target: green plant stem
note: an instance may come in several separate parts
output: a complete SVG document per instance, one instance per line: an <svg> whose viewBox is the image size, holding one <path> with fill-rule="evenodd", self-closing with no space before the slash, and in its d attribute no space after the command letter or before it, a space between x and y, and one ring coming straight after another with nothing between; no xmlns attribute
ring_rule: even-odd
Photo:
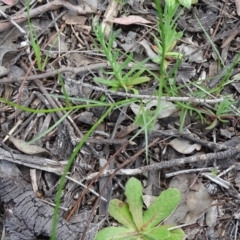
<svg viewBox="0 0 240 240"><path fill-rule="evenodd" d="M2 102L8 105L16 108L27 112L38 113L51 113L61 111L65 111L78 109L85 108L95 107L104 106L109 106L113 105L111 103L107 103L101 102L94 104L87 104L72 106L59 108L47 109L46 110L42 109L34 109L22 106L14 103L3 98L0 98L0 102ZM129 100L128 101L129 103Z"/></svg>
<svg viewBox="0 0 240 240"><path fill-rule="evenodd" d="M166 51L166 46L164 30L163 13L160 3L158 0L154 0L157 10L159 19L159 23L158 26L160 33L161 38L162 36L162 56L160 66L160 70L159 74L160 74L159 80L158 97L158 102L155 113L153 119L153 120L154 125L157 120L157 117L160 110L161 102L161 97L162 97L165 79L164 80L165 72L164 66Z"/></svg>
<svg viewBox="0 0 240 240"><path fill-rule="evenodd" d="M109 107L109 108L101 117L92 127L84 136L82 140L79 142L71 156L64 170L62 177L61 177L57 193L56 198L56 203L55 201L56 206L55 206L53 219L52 232L50 240L55 240L56 238L56 234L58 219L58 215L61 197L61 195L64 185L67 174L70 169L73 162L78 153L84 144L87 140L87 139L94 131L97 127L106 117L111 111L115 106L116 105L113 105Z"/></svg>

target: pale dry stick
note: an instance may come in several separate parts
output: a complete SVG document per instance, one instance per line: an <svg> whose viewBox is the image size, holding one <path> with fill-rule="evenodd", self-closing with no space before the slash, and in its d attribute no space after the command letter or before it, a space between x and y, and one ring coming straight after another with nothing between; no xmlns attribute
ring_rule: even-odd
<svg viewBox="0 0 240 240"><path fill-rule="evenodd" d="M23 120L21 119L18 120L18 121L10 131L9 131L7 136L5 136L4 140L2 142L4 143L15 130L16 128L17 130L17 127L21 124Z"/></svg>
<svg viewBox="0 0 240 240"><path fill-rule="evenodd" d="M183 137L183 138L193 142L198 143L206 147L207 147L212 150L216 150L219 151L224 150L228 150L229 148L229 147L222 144L218 144L213 142L206 141L192 137L191 138L190 134L183 134L179 132L180 136Z"/></svg>
<svg viewBox="0 0 240 240"><path fill-rule="evenodd" d="M210 172L214 169L213 168L211 167L207 168L201 168L191 169L179 171L174 172L165 174L165 177L168 178L173 177L179 175L192 173L205 172ZM216 169L215 167L214 170L215 169Z"/></svg>
<svg viewBox="0 0 240 240"><path fill-rule="evenodd" d="M55 207L56 205L55 204L45 200L45 199L38 198L38 200L39 200L50 205L50 206ZM68 211L68 208L66 208L59 206L60 209L66 211L64 212Z"/></svg>
<svg viewBox="0 0 240 240"><path fill-rule="evenodd" d="M77 49L66 51L60 51L54 50L50 50L51 53L63 53L65 54L61 56L64 56L72 53L76 53L89 55L105 57L105 54L100 53L98 50L81 50L81 48L77 48ZM101 60L102 61L103 61L102 57ZM45 49L44 51L46 51ZM100 58L99 59L100 61ZM155 68L154 69L155 71Z"/></svg>
<svg viewBox="0 0 240 240"><path fill-rule="evenodd" d="M214 96L201 87L195 84L188 80L189 83L192 84L199 89L204 92L209 96L215 98L213 99L218 99L214 97L216 96ZM240 110L235 107L235 106L231 104L230 106L236 115L237 114L239 117L240 115ZM215 82L220 80L223 75L224 74L219 73L221 74L213 79L214 81ZM230 67L232 63L227 65L229 66ZM203 103L206 104L207 104L207 102ZM222 70L221 72L223 72ZM225 72L224 73L225 75ZM224 98L223 99L224 101Z"/></svg>
<svg viewBox="0 0 240 240"><path fill-rule="evenodd" d="M220 152L215 153L201 154L203 155L194 156L172 160L162 162L149 165L134 169L123 169L119 170L117 174L120 175L134 175L141 174L145 172L156 170L160 170L162 169L174 167L189 163L192 163L204 161L212 161L216 159L216 160L227 159L231 157L233 157L237 154L240 153L240 144L233 148L229 148L228 150ZM101 176L107 176L111 175L114 171L115 170L108 170L103 172ZM88 175L88 176L84 179L89 180L95 177L98 173L99 172Z"/></svg>
<svg viewBox="0 0 240 240"><path fill-rule="evenodd" d="M234 165L230 166L230 167L219 174L216 176L220 177L226 174L235 168L235 165Z"/></svg>
<svg viewBox="0 0 240 240"><path fill-rule="evenodd" d="M27 10L27 6L25 3L25 6L24 6L18 11L13 14L12 17L13 19L16 15L17 16L22 13L25 12L26 8ZM35 6L37 4L37 1L35 0L30 0L29 2L29 6ZM34 4L35 2L36 4Z"/></svg>
<svg viewBox="0 0 240 240"><path fill-rule="evenodd" d="M32 113L31 115L31 113L25 117L27 117L27 118L21 125L18 129L18 130L14 132L13 136L15 136L22 132L23 129L27 127L32 120L37 116L37 113Z"/></svg>
<svg viewBox="0 0 240 240"><path fill-rule="evenodd" d="M51 105L45 96L42 96L44 95L39 92L35 91L34 90L34 94L35 94L37 98L39 98L43 104L48 108L46 109L51 109L52 107ZM53 118L54 122L58 122L56 121L58 120L55 113L51 113L51 114Z"/></svg>
<svg viewBox="0 0 240 240"><path fill-rule="evenodd" d="M240 110L236 107L234 105L230 105L230 107L231 107L234 112L235 110L235 112L239 117L240 115Z"/></svg>
<svg viewBox="0 0 240 240"><path fill-rule="evenodd" d="M54 24L55 26L56 32L59 32L59 29L55 19L55 17L52 11L50 13L52 20L54 20ZM49 3L49 0L47 0L47 3ZM64 10L64 12L65 12L65 11ZM59 39L58 40L59 42ZM60 47L59 48L60 50Z"/></svg>
<svg viewBox="0 0 240 240"><path fill-rule="evenodd" d="M234 240L237 240L239 238L237 236L239 235L238 232L239 219L237 219L235 227L234 236ZM238 0L235 1L238 2ZM239 14L239 9L238 12Z"/></svg>
<svg viewBox="0 0 240 240"><path fill-rule="evenodd" d="M70 10L79 14L83 14L85 15L90 13L94 13L94 11L92 10L86 10L79 6L74 6L68 2L63 0L55 0L53 1L48 3L40 6L31 10L29 16L31 18L36 17L34 16L40 15L48 11L53 11L59 9L59 8L64 7ZM27 20L28 18L28 14L27 12L23 12L12 18L13 21L18 24ZM3 22L1 23L0 24L0 32L2 32L13 26L14 25L10 22Z"/></svg>
<svg viewBox="0 0 240 240"><path fill-rule="evenodd" d="M130 141L127 139L101 139L89 138L88 137L87 142L92 143L99 144L116 145L122 145L128 143L131 145L136 145L136 143L132 141ZM77 143L81 141L83 139L79 138L75 138L77 139L74 139Z"/></svg>
<svg viewBox="0 0 240 240"><path fill-rule="evenodd" d="M30 177L32 188L34 192L38 191L37 178L36 173L36 169L30 169Z"/></svg>
<svg viewBox="0 0 240 240"><path fill-rule="evenodd" d="M26 77L26 82L27 81L31 81L36 79L40 79L54 76L60 73L70 72L76 74L87 71L86 67L84 66L82 67L64 67L59 69L36 75L33 75ZM10 83L12 82L14 83L23 81L25 78L25 77L21 77L19 78L15 78L11 79L3 78L1 79L0 84ZM95 70L106 67L107 67L110 65L106 62L102 63L98 63L87 66L89 68L87 69Z"/></svg>
<svg viewBox="0 0 240 240"><path fill-rule="evenodd" d="M229 189L231 186L232 185L228 182L218 177L213 175L214 174L207 174L202 172L201 175L207 178L211 181L224 188Z"/></svg>
<svg viewBox="0 0 240 240"><path fill-rule="evenodd" d="M240 30L238 29L234 30L232 30L232 33L227 37L223 43L222 42L221 48L225 48L228 44L230 44L235 37L240 33Z"/></svg>
<svg viewBox="0 0 240 240"><path fill-rule="evenodd" d="M87 186L80 182L76 180L75 179L68 176L66 176L66 178L76 183L84 188L87 188ZM89 188L89 191L93 193L95 196L100 197L98 193L93 190L94 189ZM103 197L101 197L102 200L106 202L107 200Z"/></svg>
<svg viewBox="0 0 240 240"><path fill-rule="evenodd" d="M15 22L11 17L7 15L3 12L0 10L0 14L4 16L7 20L9 20L12 24L13 25L26 37L26 31Z"/></svg>
<svg viewBox="0 0 240 240"><path fill-rule="evenodd" d="M114 0L110 0L107 8L104 14L104 18L101 26L104 31L105 37L108 38L112 28L113 23L109 22L109 20L112 20L117 17L117 15L120 9L120 4L119 2Z"/></svg>
<svg viewBox="0 0 240 240"><path fill-rule="evenodd" d="M126 97L127 98L136 98L145 99L158 100L159 98L158 96L142 95L133 94L122 92L117 92L112 90L106 89L100 87L94 86L91 84L84 83L80 81L77 81L73 79L69 78L67 78L67 81L69 81L77 85L82 85L80 86L86 87L92 89L96 91L104 92L105 94L109 94ZM212 99L207 99L188 97L169 97L165 96L167 97L161 97L161 100L170 101L188 102L197 103L207 103L211 104L218 103L224 100L222 99L224 98Z"/></svg>
<svg viewBox="0 0 240 240"><path fill-rule="evenodd" d="M49 29L53 24L57 24L56 23L61 17L67 13L67 10L65 10L63 11L48 24L45 29L44 29L38 34L36 38L38 39L40 36L46 32L46 29ZM59 28L57 27L58 30L56 31L59 32ZM59 33L62 34L64 33ZM59 52L58 50L57 52Z"/></svg>
<svg viewBox="0 0 240 240"><path fill-rule="evenodd" d="M54 160L46 158L41 157L31 156L23 154L15 154L10 151L8 150L10 149L5 150L1 148L0 149L0 159L3 159L10 162L24 166L26 166L33 169L37 169L53 173L59 175L57 176L61 176L63 174L65 165L60 164ZM63 163L66 164L68 163Z"/></svg>
<svg viewBox="0 0 240 240"><path fill-rule="evenodd" d="M96 174L94 179L88 184L87 188L84 189L79 197L75 203L73 207L66 218L66 221L69 221L71 217L74 213L78 206L81 202L83 198L88 191L89 189L98 178L107 166L114 160L118 153L120 153L127 145L127 143L123 145L108 159L108 160L101 168L98 174ZM101 192L100 195L101 196L102 196Z"/></svg>
<svg viewBox="0 0 240 240"><path fill-rule="evenodd" d="M75 30L72 24L71 27L71 28L73 32L79 43L83 46L84 44L82 40L80 38L78 34Z"/></svg>

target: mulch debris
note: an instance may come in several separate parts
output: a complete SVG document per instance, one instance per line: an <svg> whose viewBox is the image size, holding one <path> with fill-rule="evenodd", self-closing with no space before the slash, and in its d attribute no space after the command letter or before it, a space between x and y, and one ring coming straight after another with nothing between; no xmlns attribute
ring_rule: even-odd
<svg viewBox="0 0 240 240"><path fill-rule="evenodd" d="M106 72L112 71L96 39L93 27L98 21L104 25L106 39L113 32L120 31L114 43L114 49L121 49L122 53L117 61L122 62L127 54L132 53L134 61L142 61L149 58L145 66L157 75L161 66L154 60L157 55L153 34L159 36L157 29L158 17L153 1L127 1L103 0L81 1L71 0L35 1L31 2L30 13L27 13L27 2L22 0L2 0L0 8L1 15L0 26L0 170L0 222L3 239L49 239L51 232L51 225L57 191L61 177L74 149L92 127L106 112L108 108L103 106L76 108L69 113L64 107L73 106L86 105L85 98L99 102L104 95L107 102L112 103L137 96L139 101L116 108L110 112L86 141L76 156L67 176L61 197L56 239L78 239L93 240L100 228L118 224L108 214L108 202L115 197L124 201L124 186L131 176L137 177L144 185L144 198L148 199L158 195L165 189L172 187L179 189L182 195L182 200L175 212L164 222L168 224L181 225L186 234L186 239L240 239L239 223L240 185L240 139L239 102L240 92L238 56L239 46L239 1L208 1L200 0L189 9L185 9L177 22L177 31L183 31L183 35L173 51L182 53L183 57L176 76L176 83L180 90L178 96L162 96L162 104L166 105L157 116L158 120L146 139L145 131L139 132L140 128L134 120L142 108L138 102L144 103L144 111L149 112L157 109L158 98L154 95L159 88L157 80L153 78L137 87L138 93L112 90L93 80L97 77L108 79ZM40 45L42 61L48 56L44 70L38 69L30 39L31 29L27 18L30 18L35 37ZM206 120L202 121L194 114L186 113L182 131L179 107L176 102L185 102L202 112ZM218 115L218 107L225 99L227 95L236 101L227 106L229 110L226 114ZM41 110L62 109L51 113L26 111L26 108ZM221 85L221 89L202 97L201 93ZM169 58L167 72L173 70L176 61ZM135 62L130 62L126 67L126 72L134 66ZM228 82L222 87L221 82L227 75ZM32 145L26 143L40 135ZM15 104L23 106L20 110ZM163 8L165 1L160 1ZM197 98L195 92L200 92ZM230 114L230 108L234 114Z"/></svg>

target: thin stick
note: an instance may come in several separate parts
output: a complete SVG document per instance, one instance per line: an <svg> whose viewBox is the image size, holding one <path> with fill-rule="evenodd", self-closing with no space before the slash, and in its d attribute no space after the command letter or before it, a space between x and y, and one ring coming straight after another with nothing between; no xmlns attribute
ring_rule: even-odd
<svg viewBox="0 0 240 240"><path fill-rule="evenodd" d="M187 163L192 163L204 161L209 161L225 159L231 158L233 157L240 152L240 144L233 148L229 148L228 150L220 152L215 153L211 153L194 156L166 161L154 164L145 166L139 168L133 169L122 169L117 172L118 175L135 175L144 173L144 172L160 170L162 169L174 167L183 165ZM114 171L115 170L112 169L105 171L100 175L106 177L107 176L112 175ZM94 173L89 175L84 179L89 180L93 178L94 178L97 173Z"/></svg>
<svg viewBox="0 0 240 240"><path fill-rule="evenodd" d="M136 98L145 99L158 100L159 98L158 96L146 95L140 95L123 92L117 92L112 90L106 89L100 87L94 86L91 84L85 83L71 79L68 78L67 81L71 82L76 85L80 85L84 87L86 87L92 89L96 91L104 92L106 94L110 94L124 97L129 98ZM172 97L164 96L166 97L161 97L161 100L170 101L193 102L191 103L207 103L212 104L221 102L225 99L221 98L215 99L207 99L188 97Z"/></svg>
<svg viewBox="0 0 240 240"><path fill-rule="evenodd" d="M64 7L70 10L79 14L86 14L95 12L92 10L83 9L82 7L78 6L74 6L68 2L63 0L56 0L45 4L33 9L31 9L30 15L29 17L32 18L38 15L40 15L48 11L53 11L60 8L60 7ZM13 21L18 24L27 20L28 19L28 14L27 12L23 12L12 18ZM13 23L11 22L4 22L0 23L0 32L4 32L3 31L8 29L8 28L12 27Z"/></svg>
<svg viewBox="0 0 240 240"><path fill-rule="evenodd" d="M101 174L107 166L108 165L109 165L112 160L115 159L116 155L120 152L121 152L122 149L128 145L126 144L125 144L121 146L122 147L118 149L115 153L104 165L100 170L98 174L94 177L87 187L87 188L84 189L82 193L77 200L74 205L70 212L66 218L66 219L68 222L75 211L78 206L81 202L83 198L88 191L89 189ZM102 190L101 193L99 195L101 198L102 194Z"/></svg>
<svg viewBox="0 0 240 240"><path fill-rule="evenodd" d="M65 67L55 70L46 72L46 73L39 74L26 77L26 78L27 81L31 81L36 79L40 79L54 76L58 74L59 73L70 72L75 74L80 73L86 71L89 69L93 70L97 70L101 68L107 67L110 65L106 62L102 63L93 64L88 66L88 69L85 66L81 67ZM10 79L5 78L1 79L0 84L9 83L13 82L14 83L23 81L25 78L25 77L22 77L15 79L16 78Z"/></svg>

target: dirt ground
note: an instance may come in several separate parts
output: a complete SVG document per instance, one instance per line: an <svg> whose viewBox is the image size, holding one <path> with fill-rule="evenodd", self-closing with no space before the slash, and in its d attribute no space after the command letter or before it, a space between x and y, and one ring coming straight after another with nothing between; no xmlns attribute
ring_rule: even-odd
<svg viewBox="0 0 240 240"><path fill-rule="evenodd" d="M240 239L239 223L240 185L239 159L240 155L239 62L240 31L239 24L240 8L239 1L207 1L201 0L187 8L179 5L172 18L164 0L160 1L161 13L152 0L102 0L80 1L75 0L33 1L29 3L23 0L2 0L0 8L1 13L0 28L0 177L0 229L4 239L50 239L56 198L60 198L60 207L57 219L56 239L94 239L98 231L105 227L121 225L107 213L110 199L126 200L124 193L126 183L132 177L138 178L143 187L144 211L152 200L166 189L177 188L181 194L181 201L173 213L164 221L165 225L180 226L186 235L186 239ZM176 39L169 38L171 31Z"/></svg>

